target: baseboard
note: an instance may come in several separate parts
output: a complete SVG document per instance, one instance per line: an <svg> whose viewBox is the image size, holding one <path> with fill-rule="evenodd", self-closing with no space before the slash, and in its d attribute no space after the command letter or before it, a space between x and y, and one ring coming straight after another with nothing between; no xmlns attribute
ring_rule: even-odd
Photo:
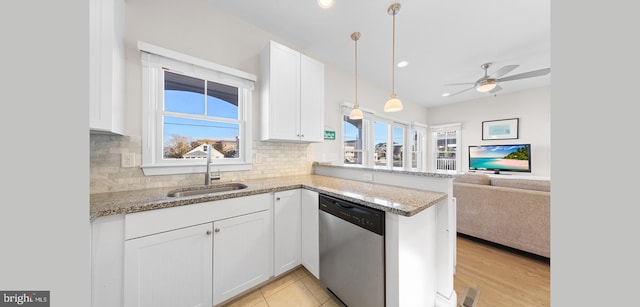
<svg viewBox="0 0 640 307"><path fill-rule="evenodd" d="M457 232L457 236L463 238L484 244L499 249L523 256L532 259L548 264L550 264L550 258L539 255L511 247L483 239L475 237L465 234Z"/></svg>

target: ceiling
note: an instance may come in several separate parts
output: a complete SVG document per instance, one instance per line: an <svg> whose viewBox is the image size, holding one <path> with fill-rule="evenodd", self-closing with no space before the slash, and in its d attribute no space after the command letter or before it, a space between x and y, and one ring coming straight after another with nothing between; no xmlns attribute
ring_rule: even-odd
<svg viewBox="0 0 640 307"><path fill-rule="evenodd" d="M493 62L488 74L506 65L521 65L506 75L507 76L550 67L550 0L525 1L521 0L460 0L452 1L400 0L401 8L396 17L396 61L405 60L410 64L405 68L395 68L395 88L398 98L431 107L496 95L502 95L526 89L550 85L550 74L543 76L500 83L502 90L494 94L470 90L458 95L443 97L443 92L455 93L472 86L443 86L449 83L472 83L484 76L482 63ZM327 10L320 8L315 0L207 0L213 5L293 44L296 49L326 63L340 67L351 73L355 71L354 42L350 37L352 32L361 32L361 37L358 42L358 79L386 88L391 92L392 35L393 17L386 12L394 0L337 0L333 7Z"/></svg>

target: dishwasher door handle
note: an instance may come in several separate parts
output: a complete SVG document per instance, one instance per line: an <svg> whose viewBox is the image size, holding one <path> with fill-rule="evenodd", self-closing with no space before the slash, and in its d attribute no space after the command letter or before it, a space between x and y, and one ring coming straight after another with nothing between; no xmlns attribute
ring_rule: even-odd
<svg viewBox="0 0 640 307"><path fill-rule="evenodd" d="M333 203L343 208L348 209L352 209L356 207L350 205L338 202Z"/></svg>

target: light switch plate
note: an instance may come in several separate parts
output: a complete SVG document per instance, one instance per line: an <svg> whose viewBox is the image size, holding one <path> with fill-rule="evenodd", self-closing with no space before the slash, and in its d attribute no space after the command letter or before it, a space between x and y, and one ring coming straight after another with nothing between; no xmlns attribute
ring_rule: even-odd
<svg viewBox="0 0 640 307"><path fill-rule="evenodd" d="M121 156L121 167L125 168L130 167L134 167L135 165L135 153L122 153Z"/></svg>

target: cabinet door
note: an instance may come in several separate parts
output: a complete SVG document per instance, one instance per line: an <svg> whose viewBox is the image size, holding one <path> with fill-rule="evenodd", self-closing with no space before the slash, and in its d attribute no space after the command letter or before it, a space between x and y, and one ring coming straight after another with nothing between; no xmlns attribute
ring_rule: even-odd
<svg viewBox="0 0 640 307"><path fill-rule="evenodd" d="M301 209L300 202L301 198L300 193L302 192L299 189L274 193L274 274L277 276L297 266L301 263L301 231L300 226Z"/></svg>
<svg viewBox="0 0 640 307"><path fill-rule="evenodd" d="M301 55L301 71L300 78L301 90L299 124L300 122L300 137L302 141L313 142L323 142L324 138L324 64L305 55Z"/></svg>
<svg viewBox="0 0 640 307"><path fill-rule="evenodd" d="M269 66L269 92L267 105L269 114L268 119L269 138L279 140L299 140L299 125L300 81L300 53L287 47L271 41L270 47Z"/></svg>
<svg viewBox="0 0 640 307"><path fill-rule="evenodd" d="M319 196L317 192L303 189L301 191L301 245L301 261L305 268L317 278L319 279L319 208L318 210L319 202Z"/></svg>
<svg viewBox="0 0 640 307"><path fill-rule="evenodd" d="M124 52L125 12L125 0L90 0L90 47L89 51L90 67L90 88L89 108L90 114L89 123L91 132L124 134L124 71L125 67Z"/></svg>
<svg viewBox="0 0 640 307"><path fill-rule="evenodd" d="M160 307L164 306L171 307L182 306L186 307L199 306L212 306L212 224L208 223L125 241L124 307Z"/></svg>
<svg viewBox="0 0 640 307"><path fill-rule="evenodd" d="M271 276L272 266L272 234L271 213L268 209L258 212L213 222L214 223L213 282L213 303L217 304L267 280Z"/></svg>

